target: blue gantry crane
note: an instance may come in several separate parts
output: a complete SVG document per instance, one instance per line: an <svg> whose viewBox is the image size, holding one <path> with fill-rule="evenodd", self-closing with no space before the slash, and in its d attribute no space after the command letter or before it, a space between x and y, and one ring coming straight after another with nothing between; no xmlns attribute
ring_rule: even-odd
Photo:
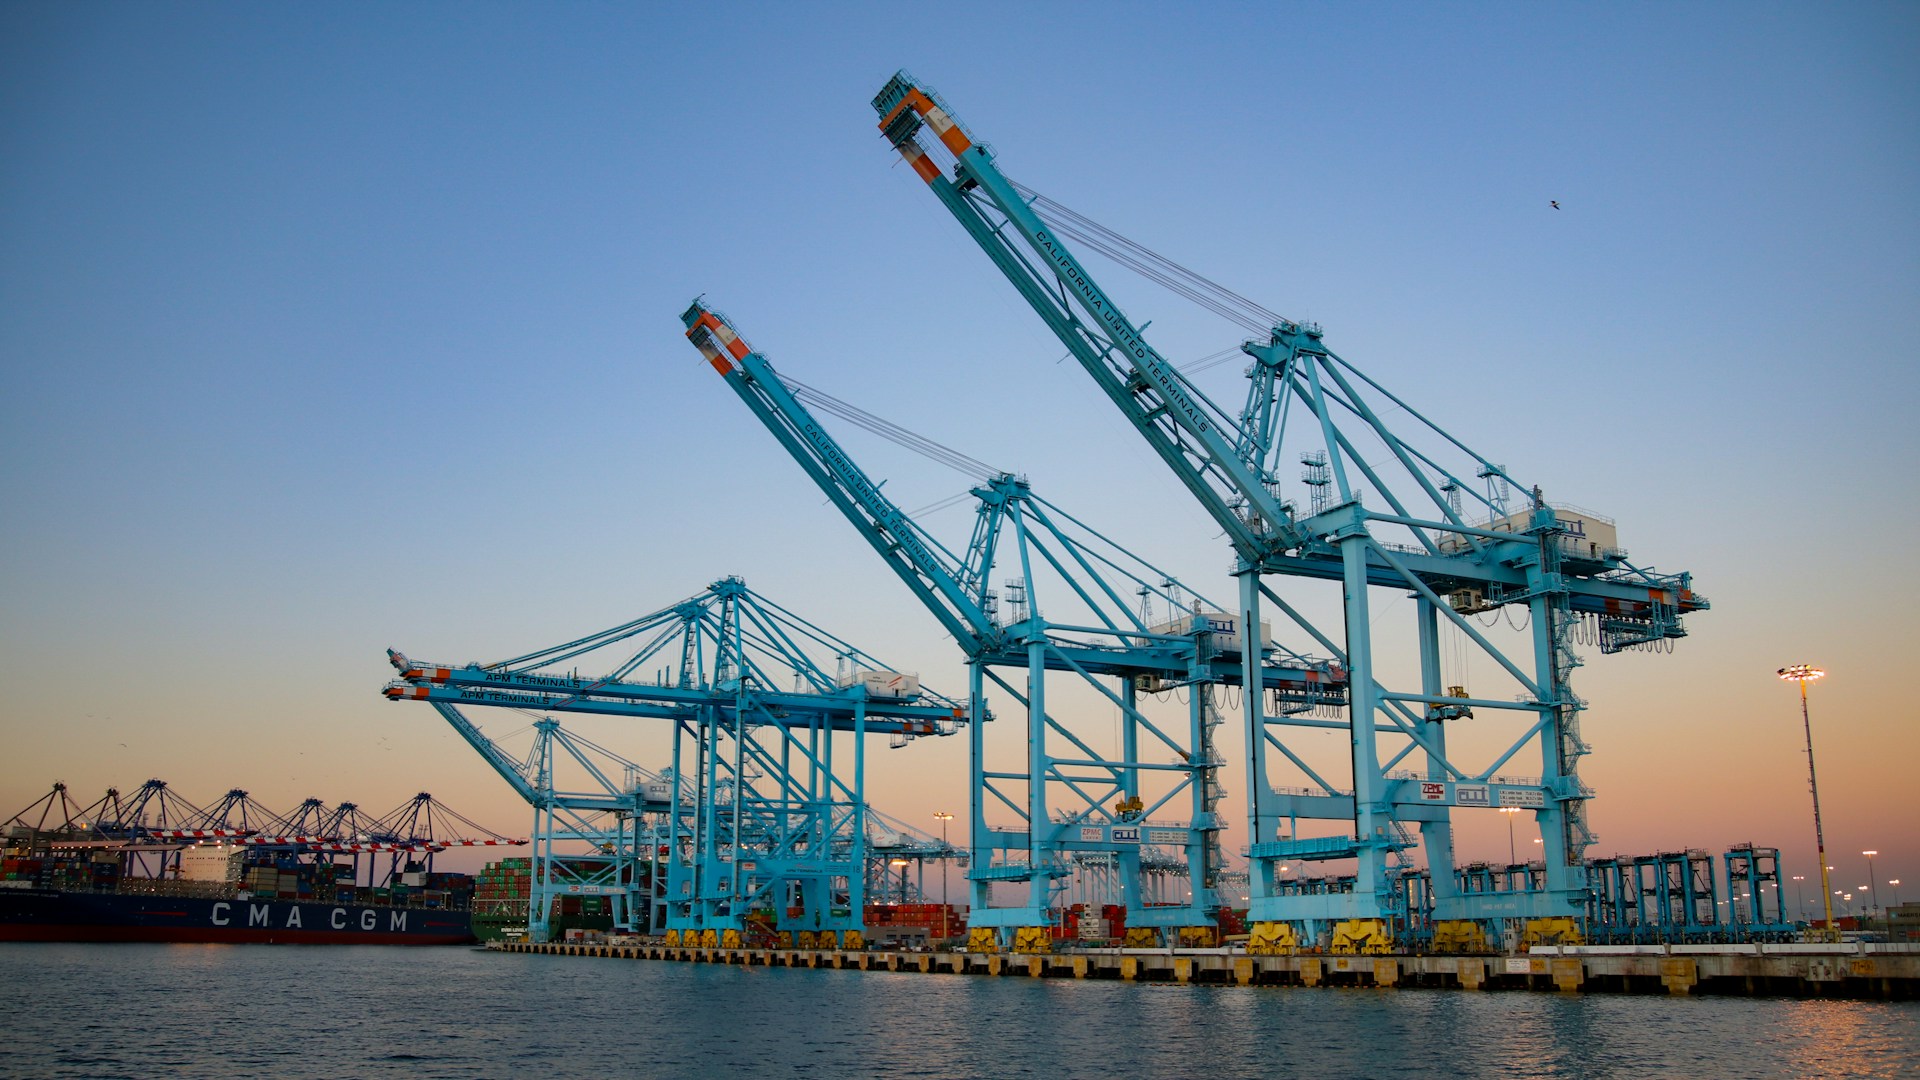
<svg viewBox="0 0 1920 1080"><path fill-rule="evenodd" d="M959 645L969 664L970 758L970 948L1047 951L1053 901L1077 867L1112 867L1135 945L1211 941L1218 898L1221 757L1215 745L1214 687L1255 684L1291 710L1324 707L1344 701L1346 677L1341 665L1262 645L1243 653L1230 616L1198 597L1190 608L1178 582L1033 492L1026 479L993 469L783 376L719 313L698 300L682 316L689 338L753 413ZM891 500L801 399L805 398L959 468L976 479L972 536L961 554L943 544ZM990 754L985 714L989 686L1025 711L997 755ZM1175 901L1145 885L1151 876L1176 868L1191 882L1189 896ZM1176 722L1146 704L1178 692L1185 702ZM997 592L992 577L1003 566L1011 576ZM1257 657L1255 678L1245 676L1244 656ZM1118 714L1111 739L1104 718ZM988 819L1010 813L1011 826Z"/></svg>
<svg viewBox="0 0 1920 1080"><path fill-rule="evenodd" d="M887 735L899 745L922 736L953 734L968 717L964 706L754 592L738 578L728 578L679 603L594 634L495 663L439 667L392 655L401 676L383 691L390 699L523 709L540 715L593 714L670 721L672 766L639 786L630 814L662 808L667 820L658 846L666 849L664 920L668 941L712 946L742 944L757 933L804 946L858 944L867 855L864 822L867 735ZM495 754L443 712L504 776L538 797L543 783ZM605 675L579 674L582 659L608 664Z"/></svg>
<svg viewBox="0 0 1920 1080"><path fill-rule="evenodd" d="M1554 503L1327 347L1320 327L1283 318L1009 179L932 91L902 71L872 101L885 136L1228 537L1237 557L1241 651L1254 656L1267 647L1262 612L1270 607L1348 667L1351 704L1341 720L1295 715L1254 693L1243 698L1249 789L1252 949L1280 952L1310 936L1347 951L1383 951L1408 926L1467 947L1501 923L1522 922L1533 939L1571 936L1588 901L1586 802L1593 793L1579 778L1581 701L1568 685L1579 640L1602 650L1667 648L1684 633L1682 615L1708 607L1685 573L1663 574L1629 561L1610 518ZM1216 359L1245 357L1248 384L1238 409L1220 405L1154 346L1081 261L1078 250L1094 251L1229 320L1251 338ZM1508 876L1518 887L1466 892L1454 874L1452 815L1456 808L1531 811L1543 835L1544 873ZM1419 680L1395 687L1375 660L1373 639L1383 622L1369 596L1381 588L1412 599ZM1332 634L1317 628L1296 603L1309 581L1338 583L1342 625ZM1433 871L1427 910L1410 910L1406 885L1416 845ZM1352 871L1299 888L1280 868L1299 863L1352 867ZM1499 738L1495 751L1469 758L1448 731L1471 722L1476 745ZM1331 735L1350 780L1344 787L1314 735ZM1497 689L1467 690L1471 662ZM1537 760L1538 775L1508 775L1516 760ZM1280 474L1295 459L1304 467L1295 488ZM1286 580L1286 596L1263 579ZM1504 632L1480 620L1508 621Z"/></svg>

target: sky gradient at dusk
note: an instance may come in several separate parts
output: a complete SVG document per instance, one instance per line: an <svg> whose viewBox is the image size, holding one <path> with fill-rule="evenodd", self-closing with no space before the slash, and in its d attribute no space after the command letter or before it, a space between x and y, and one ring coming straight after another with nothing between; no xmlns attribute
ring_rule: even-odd
<svg viewBox="0 0 1920 1080"><path fill-rule="evenodd" d="M202 802L238 784L278 809L309 795L385 808L423 789L503 831L524 831L525 809L429 709L383 702L384 648L451 663L516 655L662 607L728 574L956 694L966 685L958 653L683 341L676 315L703 292L791 375L999 467L1016 471L1132 548L1229 597L1227 543L875 132L869 98L901 66L935 86L1013 177L1284 314L1323 323L1333 348L1551 496L1612 515L1637 562L1691 572L1712 605L1672 655L1593 656L1579 672L1598 853L1777 843L1793 874L1813 867L1798 701L1773 669L1800 661L1830 669L1813 702L1829 846L1843 877L1873 847L1882 879L1920 873L1912 653L1920 319L1920 16L1912 5L976 4L961 12L869 4L598 7L118 5L10 4L0 15L0 671L0 812L11 813L61 778L83 798L159 775ZM935 810L964 810L964 745L958 740L875 754L869 787L882 809L933 830ZM1108 285L1174 359L1202 357L1239 339L1141 282L1110 272ZM965 480L885 444L848 439L906 507L962 492ZM603 722L594 735L644 763L665 735ZM1464 824L1463 859L1504 852L1503 820ZM927 525L963 543L969 514L948 508ZM1237 401L1232 364L1207 389Z"/></svg>

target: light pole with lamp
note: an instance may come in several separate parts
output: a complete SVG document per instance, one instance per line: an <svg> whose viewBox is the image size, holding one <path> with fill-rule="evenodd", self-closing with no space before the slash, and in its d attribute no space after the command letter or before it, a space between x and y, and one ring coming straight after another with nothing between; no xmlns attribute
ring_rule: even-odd
<svg viewBox="0 0 1920 1080"><path fill-rule="evenodd" d="M1873 868L1873 858L1880 853L1876 850L1869 850L1861 852L1866 858L1869 871L1869 879L1868 888L1871 906L1870 910L1879 908L1877 897L1877 880Z"/></svg>
<svg viewBox="0 0 1920 1080"><path fill-rule="evenodd" d="M1824 835L1819 806L1815 765L1811 735L1806 683L1823 677L1826 673L1821 669L1803 664L1779 668L1778 677L1784 681L1798 682L1802 707L1816 835L1817 853L1821 870L1821 879L1825 916L1825 930L1822 940L1839 941L1832 914L1832 891L1824 851Z"/></svg>
<svg viewBox="0 0 1920 1080"><path fill-rule="evenodd" d="M1521 812L1521 807L1503 807L1498 811L1506 816L1509 824L1509 845L1510 853L1509 866L1517 862L1517 855L1515 850L1514 827L1514 816Z"/></svg>
<svg viewBox="0 0 1920 1080"><path fill-rule="evenodd" d="M1889 885L1893 887L1894 891L1893 898L1893 909L1900 908L1899 894L1898 890L1901 883L1901 878L1890 879ZM1891 917L1893 911L1889 910L1887 920L1889 941L1892 937Z"/></svg>
<svg viewBox="0 0 1920 1080"><path fill-rule="evenodd" d="M1805 917L1805 912L1803 891L1804 875L1793 875L1792 880L1796 882L1796 911L1798 916Z"/></svg>
<svg viewBox="0 0 1920 1080"><path fill-rule="evenodd" d="M941 937L943 943L948 937L948 887L949 865L951 858L951 849L948 843L948 824L955 816L945 811L935 813L934 817L941 822L942 833L941 837L943 845L941 879L942 888Z"/></svg>

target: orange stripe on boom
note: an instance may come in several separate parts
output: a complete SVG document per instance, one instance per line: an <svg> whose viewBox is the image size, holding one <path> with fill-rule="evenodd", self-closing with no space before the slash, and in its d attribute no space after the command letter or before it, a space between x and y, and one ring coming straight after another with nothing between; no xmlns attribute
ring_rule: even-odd
<svg viewBox="0 0 1920 1080"><path fill-rule="evenodd" d="M971 147L971 141L946 112L940 108L920 90L916 88L910 90L902 100L879 124L881 129L886 129L904 108L911 107L925 119L948 149L957 156L963 153Z"/></svg>
<svg viewBox="0 0 1920 1080"><path fill-rule="evenodd" d="M957 156L971 147L971 142L949 115L921 92L916 89L909 94L915 108L926 120L949 150Z"/></svg>
<svg viewBox="0 0 1920 1080"><path fill-rule="evenodd" d="M729 350L737 358L745 356L745 348L724 324L710 312L703 311L693 327L687 331L687 336L699 346L713 368L724 376L732 372L732 365L721 355L696 338L695 331L705 327L713 336L726 342Z"/></svg>
<svg viewBox="0 0 1920 1080"><path fill-rule="evenodd" d="M940 133L940 138L956 156L962 154L971 147L971 142L958 126L953 126Z"/></svg>
<svg viewBox="0 0 1920 1080"><path fill-rule="evenodd" d="M911 97L903 98L877 125L883 130L887 128L903 109L911 103Z"/></svg>

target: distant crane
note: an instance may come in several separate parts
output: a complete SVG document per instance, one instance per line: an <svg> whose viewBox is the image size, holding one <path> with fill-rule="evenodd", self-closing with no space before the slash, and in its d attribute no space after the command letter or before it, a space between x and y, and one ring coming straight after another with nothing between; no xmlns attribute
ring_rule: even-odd
<svg viewBox="0 0 1920 1080"><path fill-rule="evenodd" d="M389 652L400 677L383 690L390 699L516 708L540 714L594 714L670 721L673 766L643 783L626 814L664 809L669 819L657 839L667 851L664 920L670 942L711 946L743 944L749 931L763 926L805 947L862 942L866 735L887 735L899 741L952 733L968 718L964 707L749 589L739 578L726 578L693 597L604 631L495 663L446 666L419 663ZM456 710L441 713L530 802L544 798L551 752L529 772L473 732ZM580 675L575 662L585 657L612 657L603 675ZM851 763L837 753L836 733L851 733ZM613 777L601 775L594 798L617 793ZM578 747L552 729L554 747Z"/></svg>
<svg viewBox="0 0 1920 1080"><path fill-rule="evenodd" d="M1227 536L1238 558L1242 650L1255 655L1265 647L1261 610L1270 604L1351 671L1351 704L1344 722L1294 716L1251 693L1243 699L1249 774L1252 948L1284 952L1311 938L1345 951L1381 951L1410 920L1442 938L1482 936L1499 920L1523 920L1535 936L1568 936L1590 895L1583 854L1591 841L1577 761L1588 749L1578 730L1582 702L1568 687L1576 638L1597 642L1603 652L1663 646L1684 635L1681 615L1707 608L1686 574L1660 574L1628 562L1608 519L1545 499L1326 347L1320 327L1283 318L1007 178L932 91L902 71L872 101L884 135ZM1225 317L1247 334L1248 390L1238 410L1215 403L1155 347L1073 252L1084 246ZM1545 871L1540 885L1468 895L1455 882L1451 821L1452 807L1518 807L1532 811L1545 839ZM1374 587L1411 596L1420 660L1418 685L1391 690L1374 658ZM1261 579L1339 582L1344 627L1325 633ZM1442 629L1491 666L1512 696L1469 695L1461 672L1443 678ZM1447 728L1478 715L1483 733L1494 717L1513 717L1501 750L1470 763L1448 748ZM1318 729L1344 735L1350 788L1322 774L1308 739ZM1409 909L1411 826L1417 826L1433 876L1430 910ZM1305 889L1279 875L1283 863L1354 865L1351 876ZM1505 613L1527 631L1493 636L1472 617ZM1515 778L1500 771L1532 745L1541 775ZM1283 496L1282 466L1301 461L1301 502ZM1278 785L1269 764L1290 770L1304 785ZM1406 417L1408 434L1387 422L1389 415Z"/></svg>

